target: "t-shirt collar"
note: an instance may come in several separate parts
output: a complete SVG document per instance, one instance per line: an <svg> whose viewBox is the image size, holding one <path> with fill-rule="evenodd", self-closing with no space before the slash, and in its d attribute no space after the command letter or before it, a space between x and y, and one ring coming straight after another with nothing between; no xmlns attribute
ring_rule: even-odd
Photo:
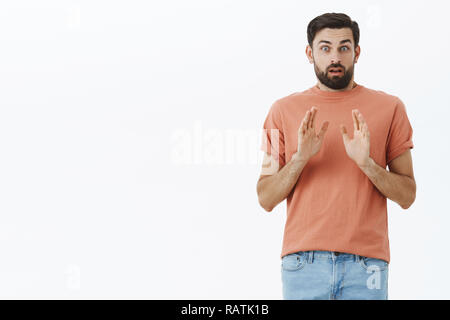
<svg viewBox="0 0 450 320"><path fill-rule="evenodd" d="M334 99L334 98L338 99L343 98L347 98L356 94L363 88L363 86L355 82L356 86L349 90L341 91L325 91L320 89L315 85L309 89L313 92L313 93L323 97L330 98Z"/></svg>

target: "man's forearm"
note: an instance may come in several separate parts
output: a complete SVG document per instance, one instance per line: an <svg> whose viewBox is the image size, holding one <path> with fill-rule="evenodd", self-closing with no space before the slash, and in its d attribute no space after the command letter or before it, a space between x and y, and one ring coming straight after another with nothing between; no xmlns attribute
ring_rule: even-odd
<svg viewBox="0 0 450 320"><path fill-rule="evenodd" d="M360 166L360 168L367 176L381 193L386 197L400 205L403 209L407 209L415 200L416 188L415 180L407 176L388 171L379 165L371 158L369 158L368 164L364 166Z"/></svg>
<svg viewBox="0 0 450 320"><path fill-rule="evenodd" d="M260 204L268 211L272 211L273 208L287 197L298 180L301 173L307 162L298 158L298 154L296 152L291 159L281 170L274 174L262 179L258 184L258 195Z"/></svg>

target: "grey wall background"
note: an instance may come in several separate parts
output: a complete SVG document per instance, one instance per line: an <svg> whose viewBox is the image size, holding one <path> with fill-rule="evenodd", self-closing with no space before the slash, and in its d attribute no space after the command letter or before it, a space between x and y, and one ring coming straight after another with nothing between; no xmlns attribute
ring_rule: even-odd
<svg viewBox="0 0 450 320"><path fill-rule="evenodd" d="M259 206L255 189L262 158L259 142L263 121L273 100L297 91L301 91L317 83L314 72L305 55L307 23L324 12L345 12L360 24L361 57L355 67L355 80L365 86L399 96L405 104L414 131L412 151L417 188L416 202L406 211L388 199L391 260L389 283L389 299L448 299L449 231L449 107L448 88L450 78L447 63L450 48L448 18L449 5L444 1L323 1L317 2L283 1L1 1L0 10L0 294L1 298L281 299L280 251L286 212L285 201L268 214Z"/></svg>

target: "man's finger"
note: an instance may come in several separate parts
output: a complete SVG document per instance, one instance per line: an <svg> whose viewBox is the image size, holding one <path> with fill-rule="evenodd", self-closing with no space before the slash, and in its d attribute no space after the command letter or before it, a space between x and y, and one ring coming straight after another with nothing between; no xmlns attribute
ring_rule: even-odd
<svg viewBox="0 0 450 320"><path fill-rule="evenodd" d="M354 127L355 132L357 129L358 131L360 127L359 126L359 125L357 117L356 112L355 110L352 110L352 115Z"/></svg>
<svg viewBox="0 0 450 320"><path fill-rule="evenodd" d="M307 127L311 128L314 128L314 124L315 116L317 112L317 108L314 106L313 106L311 111L312 113L311 120L310 118L309 126Z"/></svg>
<svg viewBox="0 0 450 320"><path fill-rule="evenodd" d="M301 133L304 134L307 127L307 119L303 119L302 121L301 128Z"/></svg>
<svg viewBox="0 0 450 320"><path fill-rule="evenodd" d="M329 123L330 122L326 121L322 124L321 129L318 135L320 139L323 139L324 136L326 131L327 131L328 125L329 127Z"/></svg>
<svg viewBox="0 0 450 320"><path fill-rule="evenodd" d="M342 137L343 135L344 142L347 142L349 138L348 137L346 128L342 123L340 126Z"/></svg>
<svg viewBox="0 0 450 320"><path fill-rule="evenodd" d="M306 115L304 119L306 125L305 127L307 130L309 121L311 113L309 110L306 112Z"/></svg>
<svg viewBox="0 0 450 320"><path fill-rule="evenodd" d="M366 136L370 136L370 133L367 125L365 122L364 127L364 132Z"/></svg>
<svg viewBox="0 0 450 320"><path fill-rule="evenodd" d="M361 130L366 134L368 134L368 127L366 122L362 114L358 111L358 118L360 125Z"/></svg>
<svg viewBox="0 0 450 320"><path fill-rule="evenodd" d="M308 116L307 124L307 128L308 130L311 126L311 119L313 115L313 111L311 109L307 112L309 113Z"/></svg>

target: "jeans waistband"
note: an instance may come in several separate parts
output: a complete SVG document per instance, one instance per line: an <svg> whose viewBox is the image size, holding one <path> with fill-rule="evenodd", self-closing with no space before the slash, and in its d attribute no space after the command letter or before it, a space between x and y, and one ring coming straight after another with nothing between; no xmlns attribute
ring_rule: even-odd
<svg viewBox="0 0 450 320"><path fill-rule="evenodd" d="M358 262L360 261L361 257L360 255L342 252L330 251L316 250L312 250L310 251L303 251L309 263L312 263L315 258L321 259L344 260L352 260Z"/></svg>

